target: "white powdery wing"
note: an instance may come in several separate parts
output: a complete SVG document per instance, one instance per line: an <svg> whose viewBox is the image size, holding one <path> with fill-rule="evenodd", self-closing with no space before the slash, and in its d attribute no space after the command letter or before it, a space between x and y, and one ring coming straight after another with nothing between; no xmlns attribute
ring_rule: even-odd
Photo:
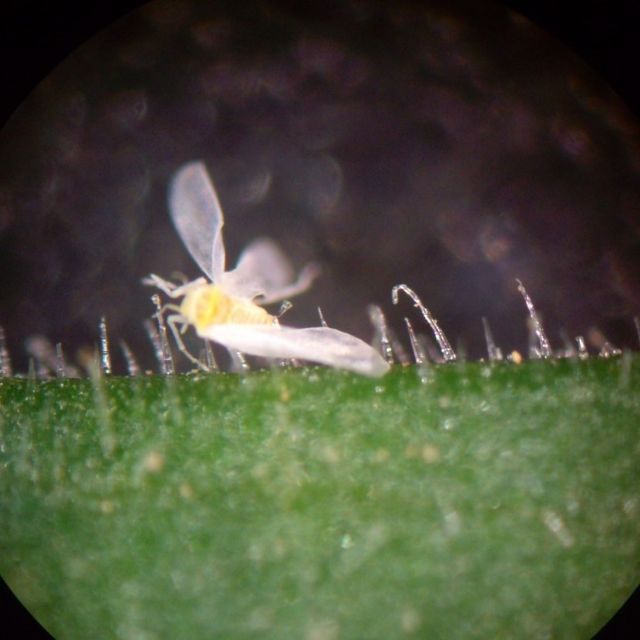
<svg viewBox="0 0 640 640"><path fill-rule="evenodd" d="M277 325L254 325L228 324L226 325L212 325L198 332L200 336L216 342L228 348L250 355L272 358L288 358L306 360L352 371L376 378L388 372L389 365L375 349L363 341L347 333L327 327L294 328Z"/></svg>
<svg viewBox="0 0 640 640"><path fill-rule="evenodd" d="M224 271L225 261L225 252L222 235L224 219L215 189L203 162L192 162L182 167L173 177L169 191L169 207L172 220L177 231L189 252L205 274L215 283L219 282Z"/></svg>
<svg viewBox="0 0 640 640"><path fill-rule="evenodd" d="M287 287L295 279L295 272L289 260L275 242L267 238L260 238L253 241L243 250L235 269L223 274L220 284L228 294L239 297L251 299L258 295L268 296Z"/></svg>

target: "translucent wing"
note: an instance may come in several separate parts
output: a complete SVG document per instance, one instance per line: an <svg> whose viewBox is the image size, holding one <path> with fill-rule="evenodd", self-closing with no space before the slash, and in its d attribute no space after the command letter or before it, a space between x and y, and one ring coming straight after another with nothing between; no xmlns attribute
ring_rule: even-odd
<svg viewBox="0 0 640 640"><path fill-rule="evenodd" d="M308 289L319 270L311 264L302 270L296 280L294 269L290 262L276 243L267 238L260 238L250 243L243 251L235 269L224 274L220 283L227 293L239 297L252 299L257 296L261 296L260 304L273 302L297 295Z"/></svg>
<svg viewBox="0 0 640 640"><path fill-rule="evenodd" d="M224 271L225 255L222 233L224 218L215 190L203 162L193 162L182 167L175 175L171 183L169 193L169 207L172 221L186 248L205 274L215 283L220 283Z"/></svg>
<svg viewBox="0 0 640 640"><path fill-rule="evenodd" d="M360 374L375 377L381 376L388 371L389 365L375 349L361 340L349 334L327 327L304 328L300 329L275 325L254 325L229 324L225 325L211 325L199 333L202 337L212 340L229 348L251 355L272 358L292 358L306 360L353 371Z"/></svg>

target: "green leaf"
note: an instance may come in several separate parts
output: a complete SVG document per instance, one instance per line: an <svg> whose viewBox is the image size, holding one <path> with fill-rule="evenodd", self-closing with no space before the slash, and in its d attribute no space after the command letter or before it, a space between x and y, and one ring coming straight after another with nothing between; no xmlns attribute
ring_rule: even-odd
<svg viewBox="0 0 640 640"><path fill-rule="evenodd" d="M529 362L522 364L451 364L422 371L398 368L377 382L329 369L281 370L245 374L34 381L13 378L0 380L0 572L39 621L57 638L311 638L588 638L612 616L640 580L640 361L627 355L615 360Z"/></svg>

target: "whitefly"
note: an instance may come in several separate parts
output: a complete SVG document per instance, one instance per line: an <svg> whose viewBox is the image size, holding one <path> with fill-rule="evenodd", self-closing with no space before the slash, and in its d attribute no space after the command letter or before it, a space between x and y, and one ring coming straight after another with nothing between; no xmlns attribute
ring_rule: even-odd
<svg viewBox="0 0 640 640"><path fill-rule="evenodd" d="M190 325L200 337L220 344L232 351L268 358L305 360L352 371L377 378L387 372L390 366L376 349L352 335L326 326L303 328L283 326L276 317L265 310L262 306L287 299L308 290L317 274L317 269L310 264L296 276L291 264L280 248L270 239L263 238L255 240L244 249L235 268L225 272L225 251L222 233L224 217L214 186L202 162L192 162L182 167L173 178L169 190L169 209L173 223L186 248L206 276L178 286L152 273L143 283L157 288L173 299L182 299L180 304L168 304L163 308L172 312L166 320L179 348L196 366L203 367L202 363L186 349L181 337Z"/></svg>

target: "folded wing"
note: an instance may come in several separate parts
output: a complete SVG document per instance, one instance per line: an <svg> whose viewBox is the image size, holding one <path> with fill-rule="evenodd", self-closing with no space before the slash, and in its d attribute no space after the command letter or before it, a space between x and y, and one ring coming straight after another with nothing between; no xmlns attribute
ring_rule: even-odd
<svg viewBox="0 0 640 640"><path fill-rule="evenodd" d="M298 328L285 327L280 325L255 325L229 324L227 325L213 325L198 333L202 336L232 349L251 355L272 358L301 359L349 370L366 376L379 377L388 371L389 365L375 349L363 341L349 334L328 327Z"/></svg>
<svg viewBox="0 0 640 640"><path fill-rule="evenodd" d="M241 254L236 268L229 272L223 274L221 284L225 291L232 295L239 297L253 299L259 295L259 304L266 304L297 295L307 290L318 273L318 268L313 265L309 265L301 271L297 278L293 266L276 243L267 238L259 238L250 243Z"/></svg>

